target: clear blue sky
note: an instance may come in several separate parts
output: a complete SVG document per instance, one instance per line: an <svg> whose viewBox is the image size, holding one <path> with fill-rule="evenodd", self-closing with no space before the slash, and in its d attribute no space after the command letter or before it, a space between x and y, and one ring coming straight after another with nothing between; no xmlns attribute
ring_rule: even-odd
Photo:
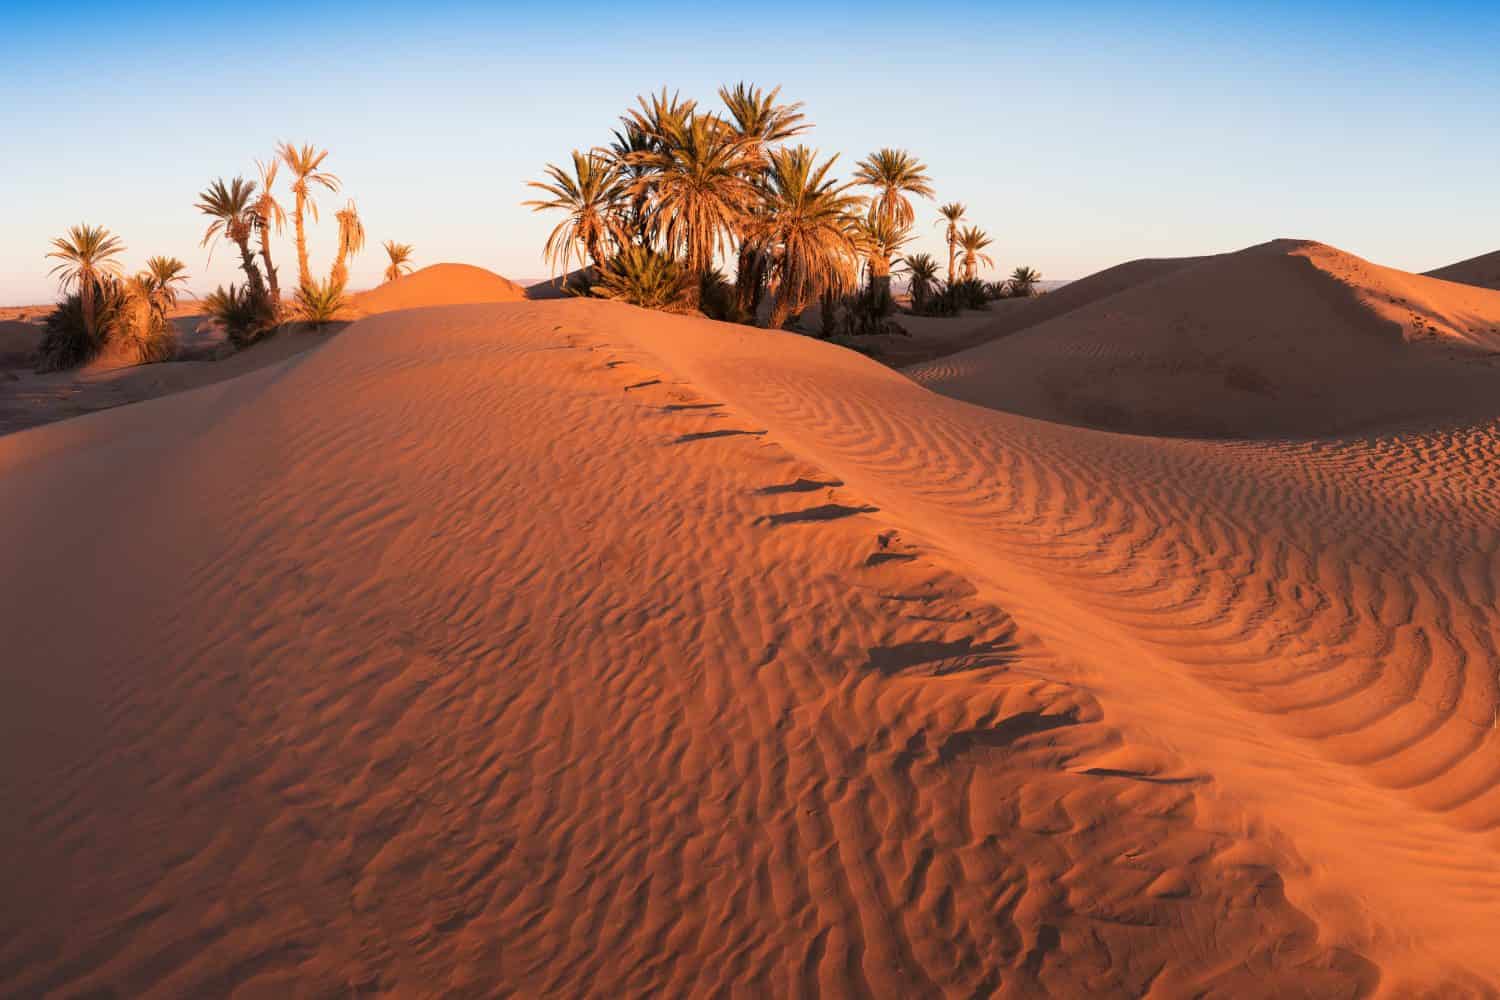
<svg viewBox="0 0 1500 1000"><path fill-rule="evenodd" d="M0 163L0 304L46 301L53 293L43 256L50 238L79 220L110 226L128 243L127 267L157 252L187 259L198 292L234 276L230 253L202 251L195 194L213 177L246 173L282 139L321 144L364 217L372 245L351 269L356 287L376 280L384 238L416 244L418 263L464 260L519 278L545 275L540 249L551 222L520 207L543 164L607 139L618 114L639 94L666 85L707 102L719 84L748 79L803 102L816 127L807 140L849 166L879 145L907 147L927 162L941 198L967 202L972 220L994 234L1000 270L1028 263L1050 278L1073 278L1130 258L1219 252L1282 236L1317 238L1386 264L1421 270L1500 247L1500 3L1389 3L893 4L528 4L522 7L434 2L336 8L270 2L197 11L177 5L10 2L0 12L0 131L7 149ZM326 271L332 247L332 195L313 243L314 267ZM931 203L920 211L926 248L940 250ZM289 233L279 247L285 275L294 261Z"/></svg>

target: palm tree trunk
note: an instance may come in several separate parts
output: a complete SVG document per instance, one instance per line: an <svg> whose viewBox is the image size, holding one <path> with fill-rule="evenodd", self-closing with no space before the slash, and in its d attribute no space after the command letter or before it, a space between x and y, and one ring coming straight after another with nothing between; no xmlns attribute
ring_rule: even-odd
<svg viewBox="0 0 1500 1000"><path fill-rule="evenodd" d="M277 271L272 262L269 244L269 235L267 227L261 226L260 233L261 254L264 262L271 301L274 308L279 311L281 303L281 297Z"/></svg>
<svg viewBox="0 0 1500 1000"><path fill-rule="evenodd" d="M94 274L85 271L80 277L79 285L81 309L86 333L90 341L94 340L96 333L95 298L95 285Z"/></svg>
<svg viewBox="0 0 1500 1000"><path fill-rule="evenodd" d="M311 286L311 278L308 258L304 225L305 195L301 190L296 192L295 207L295 226L296 244L298 256L300 284L304 287Z"/></svg>
<svg viewBox="0 0 1500 1000"><path fill-rule="evenodd" d="M264 301L267 294L265 285L249 245L248 236L244 236L238 242L242 260L242 268L246 275L248 284L252 295L259 300Z"/></svg>
<svg viewBox="0 0 1500 1000"><path fill-rule="evenodd" d="M954 228L951 224L948 228L948 247L949 255L947 275L949 286L954 283L956 272L956 236Z"/></svg>
<svg viewBox="0 0 1500 1000"><path fill-rule="evenodd" d="M871 255L870 260L870 286L874 299L879 305L882 314L887 313L892 302L890 288L891 281L890 274L890 263L889 259L879 255Z"/></svg>

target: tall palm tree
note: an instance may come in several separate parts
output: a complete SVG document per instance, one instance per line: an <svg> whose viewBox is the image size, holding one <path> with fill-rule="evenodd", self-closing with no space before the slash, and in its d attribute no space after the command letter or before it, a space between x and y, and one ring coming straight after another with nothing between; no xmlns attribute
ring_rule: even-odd
<svg viewBox="0 0 1500 1000"><path fill-rule="evenodd" d="M940 218L938 225L946 221L946 232L945 236L948 249L948 259L947 280L950 285L954 283L956 276L957 235L959 223L965 221L966 207L961 203L954 202L939 207Z"/></svg>
<svg viewBox="0 0 1500 1000"><path fill-rule="evenodd" d="M621 129L612 130L614 140L610 145L599 150L616 167L624 188L624 205L620 209L622 230L626 238L620 242L647 247L650 242L649 212L650 198L645 186L640 183L650 170L632 155L655 149L653 139L627 120Z"/></svg>
<svg viewBox="0 0 1500 1000"><path fill-rule="evenodd" d="M878 192L873 202L879 215L895 223L910 226L914 220L914 212L906 194L930 198L934 196L934 191L926 174L926 167L907 151L887 148L878 151L856 164L855 178L857 183L876 188Z"/></svg>
<svg viewBox="0 0 1500 1000"><path fill-rule="evenodd" d="M995 262L982 251L993 243L984 231L974 226L967 226L958 233L958 242L963 252L962 259L965 281L976 280L978 266L982 264L993 267Z"/></svg>
<svg viewBox="0 0 1500 1000"><path fill-rule="evenodd" d="M256 164L260 177L260 193L253 210L256 217L256 227L259 237L261 256L264 264L271 300L279 310L281 300L278 272L272 261L270 246L270 238L273 230L279 235L286 223L286 212L274 195L273 188L281 161L274 158L267 163L257 160Z"/></svg>
<svg viewBox="0 0 1500 1000"><path fill-rule="evenodd" d="M314 222L318 219L317 207L309 193L313 185L320 185L333 193L338 191L340 183L336 176L321 170L321 166L328 153L309 144L298 147L283 141L278 148L278 154L293 176L292 190L295 196L294 219L299 266L299 282L303 285L311 285L312 281L307 252L304 222L304 213L310 211Z"/></svg>
<svg viewBox="0 0 1500 1000"><path fill-rule="evenodd" d="M552 196L548 199L523 202L535 211L559 210L567 214L550 233L544 253L555 271L567 272L575 252L580 265L601 266L609 255L609 244L623 246L630 241L620 213L629 189L622 165L602 152L581 153L572 151L573 171L571 175L556 165L548 164L545 171L551 181L534 181L527 184Z"/></svg>
<svg viewBox="0 0 1500 1000"><path fill-rule="evenodd" d="M1010 294L1015 297L1029 297L1035 294L1035 289L1042 277L1040 272L1030 267L1022 266L1016 268L1012 273L1008 282Z"/></svg>
<svg viewBox="0 0 1500 1000"><path fill-rule="evenodd" d="M257 225L255 190L256 183L237 176L227 186L222 179L217 179L199 195L201 200L194 206L213 220L205 233L201 245L207 246L217 238L226 238L240 249L242 269L246 275L251 295L258 301L265 301L266 289L248 242Z"/></svg>
<svg viewBox="0 0 1500 1000"><path fill-rule="evenodd" d="M892 261L911 238L910 224L899 223L881 211L877 203L872 202L859 225L861 241L868 265L871 291L883 309L890 298L890 274Z"/></svg>
<svg viewBox="0 0 1500 1000"><path fill-rule="evenodd" d="M121 273L115 257L125 251L124 244L105 227L96 227L84 223L71 227L64 237L55 238L52 243L54 249L45 257L61 261L48 272L57 277L64 294L75 287L79 293L85 330L91 341L97 338L97 320L95 294L101 281Z"/></svg>
<svg viewBox="0 0 1500 1000"><path fill-rule="evenodd" d="M759 183L768 167L767 152L771 146L797 136L811 127L800 111L802 104L777 104L780 87L765 91L758 87L741 82L732 87L721 87L718 93L727 110L733 127L747 147L747 166L752 182ZM767 263L766 249L748 236L752 219L748 216L743 222L736 264L735 291L737 306L742 314L753 316L758 307ZM760 208L758 202L749 209L752 215Z"/></svg>
<svg viewBox="0 0 1500 1000"><path fill-rule="evenodd" d="M648 172L636 185L650 194L652 203L650 224L654 235L670 255L681 254L687 272L698 279L711 270L715 255L725 249L758 196L749 174L754 161L749 144L716 115L692 113L684 118L665 117L660 135L648 133L658 147L631 155Z"/></svg>
<svg viewBox="0 0 1500 1000"><path fill-rule="evenodd" d="M350 198L344 208L335 213L339 232L336 258L330 272L329 286L341 292L347 284L347 258L362 251L366 237L365 231L356 209L355 202Z"/></svg>
<svg viewBox="0 0 1500 1000"><path fill-rule="evenodd" d="M937 283L939 264L929 253L918 253L902 257L901 263L908 277L908 288L914 312L921 312Z"/></svg>
<svg viewBox="0 0 1500 1000"><path fill-rule="evenodd" d="M398 243L389 240L382 244L389 257L389 265L384 273L384 281L393 282L405 274L412 272L410 261L413 251L412 245Z"/></svg>
<svg viewBox="0 0 1500 1000"><path fill-rule="evenodd" d="M771 150L763 188L764 210L755 217L751 235L771 249L770 279L773 298L770 326L778 328L825 293L842 294L854 288L859 255L847 219L857 211L862 200L848 193L851 183L841 183L829 176L837 156L816 164L816 153L803 146Z"/></svg>

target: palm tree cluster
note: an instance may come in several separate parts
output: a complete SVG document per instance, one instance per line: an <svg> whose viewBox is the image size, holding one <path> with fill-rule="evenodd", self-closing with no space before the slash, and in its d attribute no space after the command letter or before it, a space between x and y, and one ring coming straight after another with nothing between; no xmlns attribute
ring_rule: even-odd
<svg viewBox="0 0 1500 1000"><path fill-rule="evenodd" d="M883 314L891 311L890 277L912 235L916 213L911 199L935 197L925 164L906 150L885 147L857 162L850 180L835 177L836 155L826 157L794 140L810 128L799 104L781 102L780 91L741 83L718 90L722 111L666 91L641 97L622 117L610 144L572 153L569 165L546 165L544 180L530 182L543 196L524 203L535 210L560 212L563 218L550 233L543 253L556 274L578 263L585 284L600 282L602 295L661 306L663 290L681 289L668 308L700 309L718 318L748 321L758 317L777 328L818 302L827 311L857 299ZM989 240L979 232L970 269L988 261L983 252ZM719 261L734 263L733 288L716 268ZM729 288L722 308L712 308L717 287Z"/></svg>
<svg viewBox="0 0 1500 1000"><path fill-rule="evenodd" d="M120 238L104 227L84 223L70 228L66 235L56 238L46 258L58 261L50 273L58 279L64 298L46 319L46 331L39 352L42 371L74 367L92 359L108 344L116 344L142 363L169 360L175 352L175 336L167 314L177 302L179 287L186 281L186 265L174 257L152 256L143 270L126 277L117 259L127 250Z"/></svg>
<svg viewBox="0 0 1500 1000"><path fill-rule="evenodd" d="M329 152L310 144L280 143L270 161L257 161L258 181L236 176L233 180L216 179L200 195L196 207L211 220L202 240L205 246L224 239L238 249L245 285L220 288L204 300L239 345L255 340L289 317L320 325L331 320L344 308L349 259L362 251L367 236L353 199L334 214L338 229L337 250L327 278L320 281L313 277L307 246L307 221L318 222L317 192L338 193L342 181L324 167ZM283 301L277 267L273 262L271 237L281 233L290 215L276 195L276 181L283 166L287 172L292 201L290 216L294 229L299 281L290 306ZM385 275L388 282L409 271L412 246L388 241L385 246L392 262Z"/></svg>

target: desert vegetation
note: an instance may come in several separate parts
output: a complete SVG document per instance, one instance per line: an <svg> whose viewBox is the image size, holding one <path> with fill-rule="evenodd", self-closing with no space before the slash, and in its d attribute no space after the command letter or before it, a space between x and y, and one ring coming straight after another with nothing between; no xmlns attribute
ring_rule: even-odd
<svg viewBox="0 0 1500 1000"><path fill-rule="evenodd" d="M819 305L825 337L890 332L896 307L891 275L906 274L914 312L947 316L964 307L982 308L991 298L978 276L981 267L993 267L990 235L966 222L964 205L953 201L938 209L950 252L946 281L931 254L904 254L913 239L919 203L937 196L925 163L908 150L884 147L857 161L847 181L835 175L838 158L794 141L811 128L799 104L782 102L779 91L741 83L718 89L721 111L665 90L637 98L606 145L572 151L567 165L546 164L543 179L529 183L543 195L523 203L536 211L562 214L545 243L544 258L576 294L592 293L655 309L700 312L716 319L781 327Z"/></svg>
<svg viewBox="0 0 1500 1000"><path fill-rule="evenodd" d="M281 144L269 160L255 162L257 177L215 178L199 193L193 207L208 220L200 245L212 252L223 243L236 255L243 281L220 286L203 298L204 310L223 327L232 345L246 347L291 320L322 326L337 319L345 312L349 261L363 250L367 237L354 200L350 199L334 214L338 229L337 249L326 279L314 279L307 247L308 224L319 220L314 191L339 192L341 180L323 167L329 153L312 145ZM122 360L143 363L172 360L177 345L169 315L187 281L187 264L173 256L152 256L141 271L127 277L118 260L127 250L122 240L105 227L81 223L54 240L47 255L63 296L46 319L46 331L39 350L40 370L57 370L87 363L110 345L117 345ZM284 299L272 246L291 220L298 264L298 283L290 301ZM411 271L412 246L388 240L383 244L390 262L384 275L387 282ZM277 194L282 168L290 179L291 212Z"/></svg>

